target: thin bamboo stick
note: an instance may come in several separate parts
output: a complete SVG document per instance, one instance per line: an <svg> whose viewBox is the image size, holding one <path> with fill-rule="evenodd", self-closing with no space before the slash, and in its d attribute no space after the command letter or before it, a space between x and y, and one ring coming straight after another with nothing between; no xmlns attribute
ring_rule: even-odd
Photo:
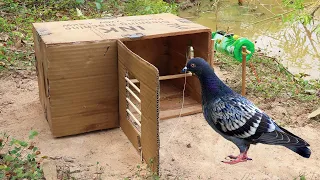
<svg viewBox="0 0 320 180"><path fill-rule="evenodd" d="M172 75L161 76L160 75L159 80L166 80L170 79L183 78L186 76L188 77L193 75L191 74L193 73L188 73L184 74L180 74Z"/></svg>
<svg viewBox="0 0 320 180"><path fill-rule="evenodd" d="M127 113L131 116L136 123L141 127L141 124L137 118L136 120L136 118L129 109L126 109Z"/></svg>
<svg viewBox="0 0 320 180"><path fill-rule="evenodd" d="M246 46L243 46L242 49L242 93L241 93L243 97L246 93L246 57L247 53Z"/></svg>
<svg viewBox="0 0 320 180"><path fill-rule="evenodd" d="M125 77L125 80L132 86L140 93L140 90L129 78Z"/></svg>
<svg viewBox="0 0 320 180"><path fill-rule="evenodd" d="M126 87L126 90L140 103L141 103L141 101L139 97L128 87Z"/></svg>
<svg viewBox="0 0 320 180"><path fill-rule="evenodd" d="M126 98L127 102L135 109L135 111L139 113L140 116L141 114L141 112L132 101L128 98Z"/></svg>
<svg viewBox="0 0 320 180"><path fill-rule="evenodd" d="M159 80L167 80L171 79L184 78L185 76L185 74L174 74L176 75L171 75L161 76L160 75ZM139 83L140 82L136 79L130 79L131 82L135 83ZM192 73L188 72L190 73L186 73L187 78L188 77L192 76Z"/></svg>

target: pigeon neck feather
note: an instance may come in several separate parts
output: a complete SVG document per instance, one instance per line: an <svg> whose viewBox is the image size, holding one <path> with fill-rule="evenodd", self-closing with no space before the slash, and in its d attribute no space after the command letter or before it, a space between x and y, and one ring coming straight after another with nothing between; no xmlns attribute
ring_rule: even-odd
<svg viewBox="0 0 320 180"><path fill-rule="evenodd" d="M234 95L234 91L222 82L217 76L214 72L213 69L208 67L209 68L204 69L199 75L197 75L199 79L201 84L202 94L202 98L204 102L205 102L224 96L230 94L230 95Z"/></svg>

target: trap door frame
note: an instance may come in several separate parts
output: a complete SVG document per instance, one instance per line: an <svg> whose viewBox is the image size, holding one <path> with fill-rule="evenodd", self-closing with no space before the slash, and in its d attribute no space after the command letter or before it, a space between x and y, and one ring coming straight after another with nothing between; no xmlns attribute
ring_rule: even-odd
<svg viewBox="0 0 320 180"><path fill-rule="evenodd" d="M160 145L159 132L159 99L160 87L159 72L157 68L130 50L119 40L117 40L118 50L118 68L119 90L119 113L120 127L128 138L136 150L140 153L141 157L150 167L153 172L159 174L159 149ZM127 111L132 104L128 98L130 93L133 93L127 88L134 89L132 81L129 80L128 73L132 74L139 82L140 86L140 90L139 97L141 102L140 107L141 126L140 131L137 127L137 123L132 120L133 113Z"/></svg>

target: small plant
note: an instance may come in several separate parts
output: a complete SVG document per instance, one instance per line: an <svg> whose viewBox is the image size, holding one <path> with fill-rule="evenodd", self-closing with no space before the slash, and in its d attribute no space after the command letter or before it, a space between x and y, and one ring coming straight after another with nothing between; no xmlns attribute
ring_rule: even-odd
<svg viewBox="0 0 320 180"><path fill-rule="evenodd" d="M129 16L136 15L154 14L161 13L168 13L177 14L178 7L177 4L173 3L167 3L162 0L129 0L126 4L124 11L125 11L125 14Z"/></svg>
<svg viewBox="0 0 320 180"><path fill-rule="evenodd" d="M103 5L103 0L95 0L94 4L95 4L97 10L100 11ZM85 0L76 0L76 3L82 5L86 4L85 3Z"/></svg>
<svg viewBox="0 0 320 180"><path fill-rule="evenodd" d="M149 164L141 165L137 165L137 169L135 173L135 177L141 179L155 180L159 180L160 178L160 176L155 173L151 170L151 168L154 164L153 163L153 159L150 159L149 162ZM130 178L125 178L123 179L127 180Z"/></svg>
<svg viewBox="0 0 320 180"><path fill-rule="evenodd" d="M21 179L43 179L43 173L41 165L42 161L47 157L45 156L38 158L41 153L38 149L34 144L34 142L28 142L11 138L10 140L10 136L3 132L0 136L0 179L8 179L12 180ZM38 135L38 132L32 130L29 135L29 141L31 141L34 137Z"/></svg>
<svg viewBox="0 0 320 180"><path fill-rule="evenodd" d="M305 175L301 174L302 175L298 175L300 176L293 179L295 180L306 180L306 179Z"/></svg>
<svg viewBox="0 0 320 180"><path fill-rule="evenodd" d="M102 180L102 176L101 178L103 171L102 165L101 167L99 162L97 162L96 165L96 170L95 174L94 172L95 176L94 180Z"/></svg>

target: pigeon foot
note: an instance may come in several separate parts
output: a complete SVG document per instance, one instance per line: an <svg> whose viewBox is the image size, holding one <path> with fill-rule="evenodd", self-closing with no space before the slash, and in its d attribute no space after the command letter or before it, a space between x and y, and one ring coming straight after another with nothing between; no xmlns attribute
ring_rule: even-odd
<svg viewBox="0 0 320 180"><path fill-rule="evenodd" d="M240 153L240 155L236 156L231 155L227 156L231 159L234 159L230 161L222 161L223 163L230 164L235 164L241 162L246 162L248 160L252 160L251 158L247 157L246 152L244 153Z"/></svg>
<svg viewBox="0 0 320 180"><path fill-rule="evenodd" d="M231 159L237 159L238 156L230 155L226 157L229 157ZM246 156L245 158L248 160L252 160L253 159Z"/></svg>

